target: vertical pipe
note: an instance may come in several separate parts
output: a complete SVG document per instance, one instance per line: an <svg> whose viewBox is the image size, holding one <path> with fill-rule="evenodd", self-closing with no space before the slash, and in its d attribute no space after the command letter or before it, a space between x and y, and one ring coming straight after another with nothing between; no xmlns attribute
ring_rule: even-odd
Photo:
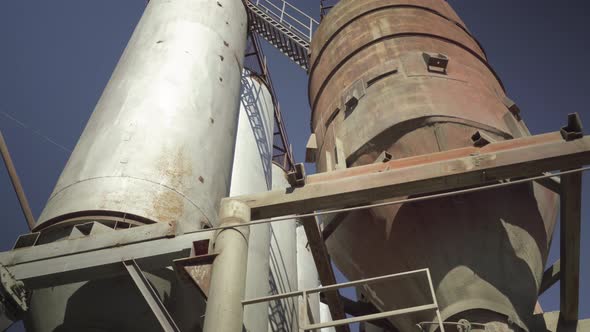
<svg viewBox="0 0 590 332"><path fill-rule="evenodd" d="M15 192L17 196L23 213L27 221L28 226L31 231L35 225L35 221L23 188L15 168L11 157L9 153L7 145L0 130L0 152L5 164L12 184Z"/></svg>
<svg viewBox="0 0 590 332"><path fill-rule="evenodd" d="M226 200L221 202L220 213L220 226L236 225L236 228L223 229L217 233L213 242L213 249L218 255L213 262L209 295L205 316L203 332L242 332L243 312L242 302L245 293L247 262L249 227L238 227L239 225L250 221L250 208L244 203L232 200Z"/></svg>

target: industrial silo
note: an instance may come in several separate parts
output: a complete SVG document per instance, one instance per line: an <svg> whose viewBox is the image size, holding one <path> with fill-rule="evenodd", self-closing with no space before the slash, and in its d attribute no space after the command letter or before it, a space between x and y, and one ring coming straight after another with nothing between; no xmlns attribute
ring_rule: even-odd
<svg viewBox="0 0 590 332"><path fill-rule="evenodd" d="M242 1L175 1L151 0L148 4L140 21L52 193L35 229L41 232L38 245L72 237L72 225L95 221L110 226L110 231L153 223L175 223L180 232L215 224L220 199L229 193L240 97L240 81L247 29L246 9ZM27 328L32 331L123 331L127 330L160 331L160 326L128 275L109 279L101 279L37 290L32 294L26 320ZM170 268L145 273L182 331L200 329L205 303L194 286L188 287L177 281L175 272Z"/></svg>
<svg viewBox="0 0 590 332"><path fill-rule="evenodd" d="M312 39L309 78L309 97L312 110L312 130L315 134L318 148L315 157L318 171L322 172L471 146L482 136L499 141L530 135L520 117L518 108L507 95L499 78L488 63L486 53L445 0L341 0L324 19ZM460 319L485 323L503 331L526 330L534 308L556 218L556 195L534 183L454 197L350 212L326 243L336 265L352 280L430 267L443 320L456 322ZM428 303L428 285L417 280L403 283L375 284L363 289L364 295L382 311ZM414 330L416 323L434 321L433 313L397 316L391 320L402 331Z"/></svg>
<svg viewBox="0 0 590 332"><path fill-rule="evenodd" d="M241 99L235 153L233 164L230 196L235 196L267 191L271 188L272 174L271 168L272 160L272 146L274 118L274 107L273 98L265 82L249 70L243 70ZM269 223L251 226L248 244L248 249L245 299L267 296L270 292L270 285L268 279L270 269L269 262L271 235ZM244 311L244 328L248 331L263 331L267 329L268 323L268 302L245 306Z"/></svg>
<svg viewBox="0 0 590 332"><path fill-rule="evenodd" d="M296 231L297 223L296 218L285 221L271 222L270 271L269 277L272 294L279 294L291 292L298 290L298 270L297 239ZM297 298L288 298L269 302L269 323L268 332L298 331L298 302ZM290 187L286 177L286 173L284 169L273 163L272 168L272 186L274 190L284 189Z"/></svg>

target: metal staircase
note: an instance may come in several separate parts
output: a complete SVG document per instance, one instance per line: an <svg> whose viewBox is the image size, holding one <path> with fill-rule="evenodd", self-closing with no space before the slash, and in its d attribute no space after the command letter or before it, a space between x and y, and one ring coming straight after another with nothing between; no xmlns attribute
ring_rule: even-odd
<svg viewBox="0 0 590 332"><path fill-rule="evenodd" d="M313 32L319 24L316 20L290 4L283 0L248 0L247 5L251 31L254 31L297 64L307 71L309 66L309 47Z"/></svg>

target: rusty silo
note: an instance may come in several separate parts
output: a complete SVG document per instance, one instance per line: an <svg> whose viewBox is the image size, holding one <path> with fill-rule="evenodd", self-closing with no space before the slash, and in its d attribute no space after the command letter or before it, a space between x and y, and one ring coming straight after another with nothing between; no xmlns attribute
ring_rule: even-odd
<svg viewBox="0 0 590 332"><path fill-rule="evenodd" d="M318 170L322 172L471 146L481 137L499 141L530 135L520 118L517 107L507 96L501 81L487 61L485 52L447 2L440 0L366 0L341 0L326 16L312 39L309 78L309 98L312 109L312 130L316 137L318 147L314 156ZM492 322L509 330L526 329L534 308L557 212L556 195L537 184L524 184L509 188L423 202L377 208L349 213L327 243L336 265L352 280L427 267L431 269L443 319L456 321L461 318L474 322ZM425 288L415 285L374 285L364 290L365 295L381 310L412 306L426 296ZM410 330L417 322L434 320L430 315L415 315L391 320L401 330Z"/></svg>

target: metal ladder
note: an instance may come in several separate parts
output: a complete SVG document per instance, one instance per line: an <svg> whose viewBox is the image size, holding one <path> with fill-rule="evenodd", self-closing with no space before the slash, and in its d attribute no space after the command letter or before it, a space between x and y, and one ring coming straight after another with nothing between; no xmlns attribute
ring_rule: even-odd
<svg viewBox="0 0 590 332"><path fill-rule="evenodd" d="M320 23L292 5L283 0L247 0L248 13L250 24L250 29L254 31L289 58L307 71L309 67L309 49L313 31Z"/></svg>

